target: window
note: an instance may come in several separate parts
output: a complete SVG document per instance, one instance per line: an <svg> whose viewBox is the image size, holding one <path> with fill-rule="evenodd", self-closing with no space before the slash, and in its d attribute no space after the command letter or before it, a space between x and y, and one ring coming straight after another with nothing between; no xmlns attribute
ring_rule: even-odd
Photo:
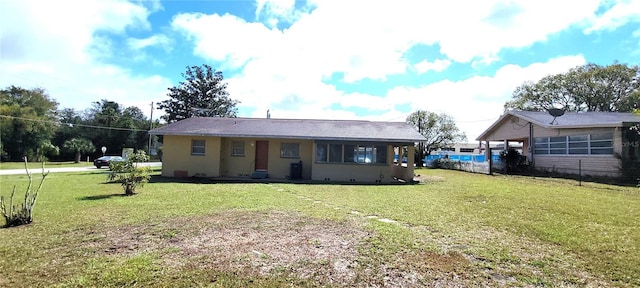
<svg viewBox="0 0 640 288"><path fill-rule="evenodd" d="M588 135L579 135L577 136L570 136L568 137L569 143L568 141L569 154L573 154L582 155L589 154L588 151L589 144L588 139Z"/></svg>
<svg viewBox="0 0 640 288"><path fill-rule="evenodd" d="M550 137L549 140L549 153L552 154L558 155L563 154L567 154L567 139L566 135L561 137Z"/></svg>
<svg viewBox="0 0 640 288"><path fill-rule="evenodd" d="M342 162L347 163L351 163L356 162L356 152L357 146L355 145L344 145L344 158L343 156L344 161Z"/></svg>
<svg viewBox="0 0 640 288"><path fill-rule="evenodd" d="M283 158L299 158L300 156L300 148L299 143L283 143L282 142L280 151L282 159Z"/></svg>
<svg viewBox="0 0 640 288"><path fill-rule="evenodd" d="M205 145L206 141L204 140L192 140L191 155L205 155Z"/></svg>
<svg viewBox="0 0 640 288"><path fill-rule="evenodd" d="M534 154L537 155L545 155L549 154L548 147L549 142L549 138L545 137L541 138L534 138Z"/></svg>
<svg viewBox="0 0 640 288"><path fill-rule="evenodd" d="M234 156L245 156L245 145L244 141L233 141L232 146L232 150L231 155Z"/></svg>
<svg viewBox="0 0 640 288"><path fill-rule="evenodd" d="M460 153L473 153L475 149L473 148L460 148Z"/></svg>
<svg viewBox="0 0 640 288"><path fill-rule="evenodd" d="M328 162L328 144L317 143L316 146L316 162Z"/></svg>
<svg viewBox="0 0 640 288"><path fill-rule="evenodd" d="M329 144L329 162L336 163L340 163L342 160L343 156L342 145L340 144Z"/></svg>
<svg viewBox="0 0 640 288"><path fill-rule="evenodd" d="M591 153L592 154L609 155L613 154L613 133L607 133L603 134L591 135L590 141Z"/></svg>
<svg viewBox="0 0 640 288"><path fill-rule="evenodd" d="M336 144L320 142L316 144L316 162L323 163L349 163L372 164L387 164L387 145L374 145Z"/></svg>
<svg viewBox="0 0 640 288"><path fill-rule="evenodd" d="M613 154L613 133L603 133L605 134L585 135L580 135L553 137L543 137L534 139L534 154L539 155L609 155Z"/></svg>
<svg viewBox="0 0 640 288"><path fill-rule="evenodd" d="M374 163L381 164L386 164L387 162L387 146L385 145L381 145L377 146L374 146L374 154L375 156Z"/></svg>

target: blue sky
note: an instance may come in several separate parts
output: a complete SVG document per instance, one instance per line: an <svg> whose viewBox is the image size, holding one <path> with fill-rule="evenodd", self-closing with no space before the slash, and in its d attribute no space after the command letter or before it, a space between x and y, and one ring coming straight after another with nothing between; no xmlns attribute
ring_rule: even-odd
<svg viewBox="0 0 640 288"><path fill-rule="evenodd" d="M42 87L64 108L87 109L93 102L107 99L129 106L137 106L149 116L151 103L165 100L167 88L179 84L186 66L208 64L223 72L232 98L240 100L239 113L243 117L265 117L268 108L274 118L361 119L402 122L414 110L425 110L452 115L471 142L498 118L516 86L590 62L607 65L616 61L632 65L640 64L640 0L524 1L417 1L257 0L227 1L146 1L60 0L56 1L0 0L0 86L17 85L25 88ZM154 109L154 119L162 112Z"/></svg>

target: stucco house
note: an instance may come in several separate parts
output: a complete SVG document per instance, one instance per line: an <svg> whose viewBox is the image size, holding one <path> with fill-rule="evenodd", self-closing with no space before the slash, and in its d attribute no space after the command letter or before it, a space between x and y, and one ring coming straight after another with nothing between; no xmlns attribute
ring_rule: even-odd
<svg viewBox="0 0 640 288"><path fill-rule="evenodd" d="M519 111L507 111L475 140L485 141L488 148L490 141L499 141L504 142L504 146L509 148L509 143L514 142L522 143L522 153L533 167L539 170L544 170L575 174L616 177L620 176L620 160L617 155L633 161L639 161L640 153L637 134L633 127L640 122L640 116L632 113L602 112L567 112L560 116L554 117L549 112Z"/></svg>
<svg viewBox="0 0 640 288"><path fill-rule="evenodd" d="M414 173L414 143L426 140L409 125L403 122L377 122L371 121L246 118L195 117L176 122L150 131L150 135L163 135L163 155L162 176L169 177L267 178L280 179L298 179L319 181L375 183L412 182ZM407 151L409 162L405 165L394 163L394 151Z"/></svg>

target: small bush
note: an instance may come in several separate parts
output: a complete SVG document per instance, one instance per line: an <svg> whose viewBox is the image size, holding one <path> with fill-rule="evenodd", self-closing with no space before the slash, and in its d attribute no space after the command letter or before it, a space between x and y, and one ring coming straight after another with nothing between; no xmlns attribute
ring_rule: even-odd
<svg viewBox="0 0 640 288"><path fill-rule="evenodd" d="M526 158L520 154L517 150L510 148L511 149L501 151L499 155L500 159L504 165L505 172L510 173L523 171L525 167Z"/></svg>
<svg viewBox="0 0 640 288"><path fill-rule="evenodd" d="M141 187L150 180L150 167L137 167L137 162L145 162L149 160L149 156L143 151L139 150L124 161L116 162L111 162L109 167L111 171L108 176L108 181L121 183L122 186L126 195L135 195L137 187Z"/></svg>

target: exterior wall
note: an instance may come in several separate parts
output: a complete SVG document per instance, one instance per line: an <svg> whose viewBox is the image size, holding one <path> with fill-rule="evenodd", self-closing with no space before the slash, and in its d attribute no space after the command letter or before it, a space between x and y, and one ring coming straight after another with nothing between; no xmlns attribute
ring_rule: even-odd
<svg viewBox="0 0 640 288"><path fill-rule="evenodd" d="M536 168L547 171L571 174L576 174L580 173L585 176L603 176L616 177L620 175L619 170L620 161L612 155L585 155L581 156L573 155L565 155L553 156L545 155L536 157ZM581 171L579 166L581 161Z"/></svg>
<svg viewBox="0 0 640 288"><path fill-rule="evenodd" d="M514 116L509 116L509 118L505 119L504 124L497 127L494 130L491 134L486 136L486 140L493 141L502 141L506 139L509 140L525 139L529 137L529 122ZM542 127L534 125L534 132L538 127L542 129Z"/></svg>
<svg viewBox="0 0 640 288"><path fill-rule="evenodd" d="M266 141L269 143L268 162L268 167L267 172L270 178L285 179L290 177L290 164L302 161L302 175L303 179L311 179L311 160L313 143L311 140L279 139L241 138L222 138L220 173L224 177L250 177L255 170L256 148L256 141ZM282 158L280 154L281 143L299 143L300 147L300 158ZM243 141L245 144L245 156L232 156L232 146L234 141Z"/></svg>
<svg viewBox="0 0 640 288"><path fill-rule="evenodd" d="M317 163L315 160L315 153L313 153L313 159L311 179L319 181L357 182L384 183L388 183L393 182L394 173L392 168L394 153L393 146L389 145L387 147L386 164L372 164L350 163ZM312 148L315 152L315 143Z"/></svg>
<svg viewBox="0 0 640 288"><path fill-rule="evenodd" d="M241 138L221 138L221 149L220 176L225 177L249 177L255 171L255 154L256 152L255 139ZM245 156L232 156L232 146L234 141L240 141L244 142Z"/></svg>
<svg viewBox="0 0 640 288"><path fill-rule="evenodd" d="M268 168L269 178L274 178L285 179L290 177L290 164L302 161L302 179L311 179L312 162L313 148L313 140L279 139L263 139L269 141L269 166ZM281 158L280 153L281 143L300 143L300 158Z"/></svg>
<svg viewBox="0 0 640 288"><path fill-rule="evenodd" d="M538 169L547 170L564 173L577 174L580 172L579 164L581 160L582 175L601 176L605 176L616 177L620 175L619 170L620 161L613 155L535 155L535 167ZM603 128L561 129L547 129L538 126L534 126L534 133L535 137L544 137L567 136L593 134L610 133L613 129L614 153L622 153L622 137L620 128Z"/></svg>
<svg viewBox="0 0 640 288"><path fill-rule="evenodd" d="M207 177L216 177L220 176L220 147L221 139L217 137L178 136L164 135L163 154L162 176L169 177L190 177L194 176ZM191 150L192 140L205 140L205 155L191 155Z"/></svg>

